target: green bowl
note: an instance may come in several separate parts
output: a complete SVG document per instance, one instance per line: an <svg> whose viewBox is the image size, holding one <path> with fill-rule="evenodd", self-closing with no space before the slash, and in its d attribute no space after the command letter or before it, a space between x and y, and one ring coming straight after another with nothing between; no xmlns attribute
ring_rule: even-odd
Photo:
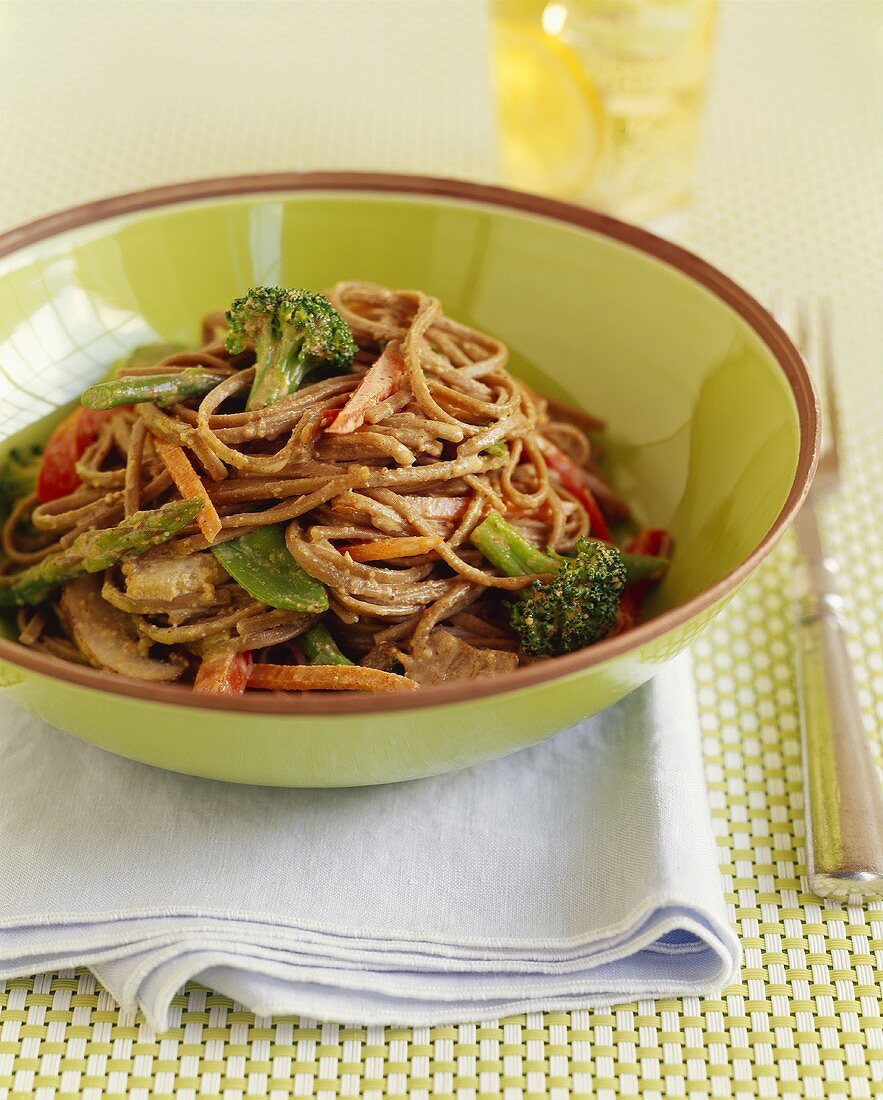
<svg viewBox="0 0 883 1100"><path fill-rule="evenodd" d="M634 631L575 653L491 679L426 688L413 695L296 697L255 693L243 699L207 699L182 687L149 685L63 662L20 646L8 621L0 639L0 686L9 699L87 742L163 768L244 783L289 786L361 785L408 779L456 769L530 745L603 709L640 685L695 638L779 539L809 487L816 459L819 419L813 388L798 353L769 315L739 287L700 259L649 234L598 214L538 197L451 181L377 175L315 174L246 177L182 184L101 201L43 219L0 237L0 441L37 435L123 352L152 340L196 342L199 317L256 283L282 283L320 289L345 277L424 289L441 298L448 314L504 339L512 350L512 369L538 390L573 400L608 420L613 478L642 523L669 528L677 546L670 572L654 597L651 618Z"/></svg>

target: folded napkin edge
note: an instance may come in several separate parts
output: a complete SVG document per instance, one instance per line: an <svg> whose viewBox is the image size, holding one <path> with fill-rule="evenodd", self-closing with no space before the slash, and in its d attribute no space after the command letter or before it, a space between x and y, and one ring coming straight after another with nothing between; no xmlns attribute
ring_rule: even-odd
<svg viewBox="0 0 883 1100"><path fill-rule="evenodd" d="M366 1008L349 1005L345 1016L329 1013L327 1009L318 1010L308 989L299 989L296 983L287 982L284 1001L268 997L263 999L250 997L235 980L238 972L248 976L247 970L233 966L212 967L199 971L190 979L230 997L257 1016L297 1015L303 1018L328 1019L346 1026L390 1026L394 1027L439 1026L495 1019L531 1012L564 1011L616 1005L640 998L647 998L712 995L739 978L739 965L731 963L730 968L693 981L673 978L657 983L636 979L621 979L611 988L603 991L573 990L569 992L511 999L480 999L458 1006L456 1002L427 1002L424 1006L412 999L398 1006L394 1004ZM166 1030L170 1023L165 996L170 1000L179 987L177 980L171 980L149 1004L140 1005L135 998L120 1006L133 1011L140 1007L149 1025L158 1032Z"/></svg>
<svg viewBox="0 0 883 1100"><path fill-rule="evenodd" d="M655 912L668 908L677 908L701 916L716 933L731 929L722 905L696 907L695 900L675 891L650 895L617 921L576 936L547 939L526 939L514 937L467 937L435 938L400 930L360 929L357 935L350 929L318 924L286 925L265 913L194 908L165 909L160 907L103 912L34 914L0 920L0 929L49 929L85 925L90 927L119 925L124 927L127 921L143 920L194 919L217 920L231 924L252 924L273 929L284 937L292 936L294 941L301 936L306 943L313 937L342 941L392 945L397 944L422 945L432 949L458 947L489 950L499 949L529 951L578 949L600 939L633 935Z"/></svg>
<svg viewBox="0 0 883 1100"><path fill-rule="evenodd" d="M124 1008L139 1004L139 993L144 981L168 967L172 976L167 981L160 1000L168 993L169 1000L184 983L211 969L227 967L272 979L362 993L394 999L402 970L371 971L370 967L352 968L335 967L333 959L319 960L312 966L264 954L258 946L245 956L232 951L233 944L223 940L190 944L180 939L171 939L144 952L114 950L53 960L54 964L86 965L104 982L102 964L144 956L128 973L123 984L111 983L113 996ZM706 950L720 961L713 983L715 987L731 978L739 969L739 946L735 936L721 937L702 920L672 913L669 917L649 926L642 935L581 961L584 965L579 972L585 975L642 951L653 950L658 940L673 931L691 931ZM566 986L575 980L577 967L552 966L548 970L532 974L529 980ZM443 974L424 972L426 994L443 1003L462 995L450 996L450 991L437 981ZM461 972L480 979L482 972L480 967ZM34 961L30 958L23 968L30 973ZM480 999L474 992L471 999Z"/></svg>

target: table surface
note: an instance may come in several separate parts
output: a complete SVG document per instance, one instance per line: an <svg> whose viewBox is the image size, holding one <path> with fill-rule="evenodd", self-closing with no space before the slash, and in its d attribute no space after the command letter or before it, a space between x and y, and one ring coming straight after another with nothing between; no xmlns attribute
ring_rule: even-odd
<svg viewBox="0 0 883 1100"><path fill-rule="evenodd" d="M794 547L787 539L694 648L708 782L727 898L745 951L742 979L718 998L642 1001L613 1009L540 1014L438 1028L349 1028L302 1018L258 1018L205 988L190 985L175 999L175 1028L158 1037L134 1014L120 1011L86 971L69 971L0 983L0 1097L161 1095L563 1097L870 1097L883 1095L883 904L853 907L821 902L806 891L802 785L789 607ZM493 131L486 71L487 27L481 3L439 0L432 4L338 0L330 7L306 0L294 5L129 2L121 19L117 4L0 3L0 115L4 121L4 154L0 162L0 229L98 195L189 177L297 167L376 167L493 179ZM883 720L883 455L880 309L883 212L878 200L883 171L883 4L723 0L718 52L689 243L763 298L774 292L831 295L835 309L839 396L846 437L846 490L825 512L825 534L843 566L843 594L863 712L879 761ZM299 58L297 127L275 91L291 87L291 56ZM251 21L275 18L277 50L270 54ZM292 48L306 18L315 51ZM396 73L383 63L390 40L400 42ZM225 79L231 33L238 44L233 77ZM358 97L338 75L350 68L359 71ZM334 74L320 61L332 47L343 52Z"/></svg>

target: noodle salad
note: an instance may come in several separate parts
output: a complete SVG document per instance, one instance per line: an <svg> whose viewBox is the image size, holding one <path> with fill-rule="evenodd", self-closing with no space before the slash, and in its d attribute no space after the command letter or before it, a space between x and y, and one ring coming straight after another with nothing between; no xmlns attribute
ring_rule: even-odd
<svg viewBox="0 0 883 1100"><path fill-rule="evenodd" d="M634 531L627 507L598 466L602 420L534 392L507 370L506 344L445 316L439 300L419 290L398 290L347 280L323 294L260 286L202 320L202 344L196 351L157 345L137 350L82 396L82 404L57 426L44 447L10 452L0 482L5 506L0 605L14 610L21 644L142 681L180 681L197 691L238 695L248 690L383 692L496 674L578 649L637 625L644 596L666 569L672 542L663 530Z"/></svg>

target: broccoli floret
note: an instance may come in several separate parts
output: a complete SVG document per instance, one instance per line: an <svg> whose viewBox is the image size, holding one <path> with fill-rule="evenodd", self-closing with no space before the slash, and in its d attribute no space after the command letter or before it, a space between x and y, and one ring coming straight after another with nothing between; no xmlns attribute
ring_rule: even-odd
<svg viewBox="0 0 883 1100"><path fill-rule="evenodd" d="M524 650L531 655L560 655L589 645L608 634L616 621L620 595L626 583L626 570L621 553L613 544L589 541L581 537L577 542L575 556L564 560L554 577L549 582L534 582L510 607L510 623L519 635Z"/></svg>
<svg viewBox="0 0 883 1100"><path fill-rule="evenodd" d="M226 341L227 348L233 355L243 351L249 342L253 342L256 354L256 373L247 404L248 410L270 405L297 389L307 374L320 367L342 372L350 367L357 349L346 323L324 295L278 287L255 287L233 302L226 316L230 331Z"/></svg>
<svg viewBox="0 0 883 1100"><path fill-rule="evenodd" d="M471 541L500 572L510 577L532 573L554 573L550 580L536 582L520 592L509 605L511 626L518 633L524 651L532 655L556 656L590 645L609 633L617 617L620 595L627 582L627 569L623 553L612 544L579 538L573 557L545 554L531 546L497 512L493 512L472 532Z"/></svg>
<svg viewBox="0 0 883 1100"><path fill-rule="evenodd" d="M0 514L7 516L16 503L35 489L38 477L42 455L42 445L33 444L29 446L12 448L9 452L0 472Z"/></svg>

